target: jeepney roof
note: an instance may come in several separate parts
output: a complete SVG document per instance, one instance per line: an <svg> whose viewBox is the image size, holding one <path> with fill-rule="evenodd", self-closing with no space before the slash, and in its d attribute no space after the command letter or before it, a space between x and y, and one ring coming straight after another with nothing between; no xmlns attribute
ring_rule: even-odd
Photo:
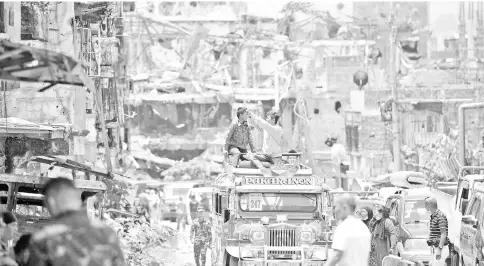
<svg viewBox="0 0 484 266"><path fill-rule="evenodd" d="M403 189L398 191L394 194L389 196L389 198L399 197L412 199L416 198L427 197L425 196L430 196L430 188L428 187L424 187L426 188L421 188Z"/></svg>
<svg viewBox="0 0 484 266"><path fill-rule="evenodd" d="M49 177L31 176L24 175L6 174L0 174L0 182L11 183L23 184L27 185L42 186ZM106 186L104 182L98 181L89 180L85 180L75 179L74 182L77 188L84 191L89 190L99 192L106 191Z"/></svg>
<svg viewBox="0 0 484 266"><path fill-rule="evenodd" d="M482 183L476 183L474 187L474 189L475 191L484 192L484 184Z"/></svg>
<svg viewBox="0 0 484 266"><path fill-rule="evenodd" d="M262 185L245 185L236 187L236 192L243 193L253 193L251 192L258 193L262 192L275 193L321 193L327 191L329 191L329 187L317 186L309 186L305 185L293 186L284 186Z"/></svg>
<svg viewBox="0 0 484 266"><path fill-rule="evenodd" d="M476 175L465 175L463 178L468 180L472 182L473 181L479 180L480 179L484 179L484 175L480 175L478 174Z"/></svg>
<svg viewBox="0 0 484 266"><path fill-rule="evenodd" d="M237 176L247 176L245 175L254 176L263 176L263 175L260 169L256 168L233 168L232 170L234 175ZM297 171L296 175L299 176L311 176L313 173L311 168L304 165L300 164L299 168ZM281 169L273 168L271 170L281 171L285 171L289 169L289 168L285 169Z"/></svg>

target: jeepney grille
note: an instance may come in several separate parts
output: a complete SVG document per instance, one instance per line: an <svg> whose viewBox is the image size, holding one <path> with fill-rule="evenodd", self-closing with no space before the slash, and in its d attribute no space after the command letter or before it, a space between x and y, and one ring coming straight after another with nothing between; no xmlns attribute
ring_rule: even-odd
<svg viewBox="0 0 484 266"><path fill-rule="evenodd" d="M270 240L269 246L282 247L295 247L296 245L296 230L294 229L271 229L269 232L269 242ZM294 251L272 251L268 253L271 255L291 255L297 253Z"/></svg>

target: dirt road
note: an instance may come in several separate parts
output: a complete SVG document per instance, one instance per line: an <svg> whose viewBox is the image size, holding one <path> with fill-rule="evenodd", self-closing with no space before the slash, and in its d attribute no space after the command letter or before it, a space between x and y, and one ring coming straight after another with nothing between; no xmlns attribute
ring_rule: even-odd
<svg viewBox="0 0 484 266"><path fill-rule="evenodd" d="M179 232L177 237L171 241L172 247L171 249L156 250L156 256L165 262L167 266L195 266L193 251L193 245L190 241L189 236L189 225L183 232ZM175 229L176 229L176 223L165 221L162 223ZM208 250L207 255L207 262L205 266L210 266L210 250Z"/></svg>

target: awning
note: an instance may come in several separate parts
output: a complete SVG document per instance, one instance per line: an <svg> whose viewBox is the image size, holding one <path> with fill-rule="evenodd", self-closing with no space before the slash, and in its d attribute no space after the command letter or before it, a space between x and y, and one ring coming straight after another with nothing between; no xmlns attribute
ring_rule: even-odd
<svg viewBox="0 0 484 266"><path fill-rule="evenodd" d="M60 126L46 125L38 124L18 118L12 117L7 118L0 118L0 136L9 135L13 135L17 136L20 134L30 138L63 139L66 131L64 126Z"/></svg>
<svg viewBox="0 0 484 266"><path fill-rule="evenodd" d="M95 175L96 176L112 179L111 175L108 171L94 168L71 160L53 156L35 156L30 160L32 161L52 165L50 166L55 166L69 169Z"/></svg>
<svg viewBox="0 0 484 266"><path fill-rule="evenodd" d="M17 81L32 82L41 82L52 84L40 91L42 91L57 84L67 84L83 86L86 85L86 76L81 63L66 55L44 49L35 48L30 46L11 42L6 40L0 40L0 79Z"/></svg>
<svg viewBox="0 0 484 266"><path fill-rule="evenodd" d="M219 92L220 98L223 96L227 97L230 95L233 99L237 100L248 101L264 101L275 100L277 93L276 89L272 88L263 88L259 89L253 88L237 88L226 86L211 84L204 84L204 88Z"/></svg>
<svg viewBox="0 0 484 266"><path fill-rule="evenodd" d="M187 92L179 93L164 93L152 92L150 93L142 93L130 94L128 99L128 103L134 105L139 105L143 102L153 102L162 103L169 104L167 103L182 104L192 103L201 104L214 104L220 101L217 98L217 93L213 92L193 93L185 93Z"/></svg>
<svg viewBox="0 0 484 266"><path fill-rule="evenodd" d="M2 182L11 183L23 184L34 185L43 185L49 177L33 176L26 175L6 174L0 174L0 179ZM77 188L83 191L86 190L92 190L101 192L106 191L106 186L102 181L83 180L76 179L74 182Z"/></svg>

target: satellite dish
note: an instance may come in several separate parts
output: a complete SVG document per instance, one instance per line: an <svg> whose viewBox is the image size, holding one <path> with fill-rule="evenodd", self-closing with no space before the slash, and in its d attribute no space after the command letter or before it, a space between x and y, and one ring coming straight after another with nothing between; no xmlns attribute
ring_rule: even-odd
<svg viewBox="0 0 484 266"><path fill-rule="evenodd" d="M360 89L368 83L368 75L366 72L362 71L357 71L353 76L353 80L354 82Z"/></svg>

